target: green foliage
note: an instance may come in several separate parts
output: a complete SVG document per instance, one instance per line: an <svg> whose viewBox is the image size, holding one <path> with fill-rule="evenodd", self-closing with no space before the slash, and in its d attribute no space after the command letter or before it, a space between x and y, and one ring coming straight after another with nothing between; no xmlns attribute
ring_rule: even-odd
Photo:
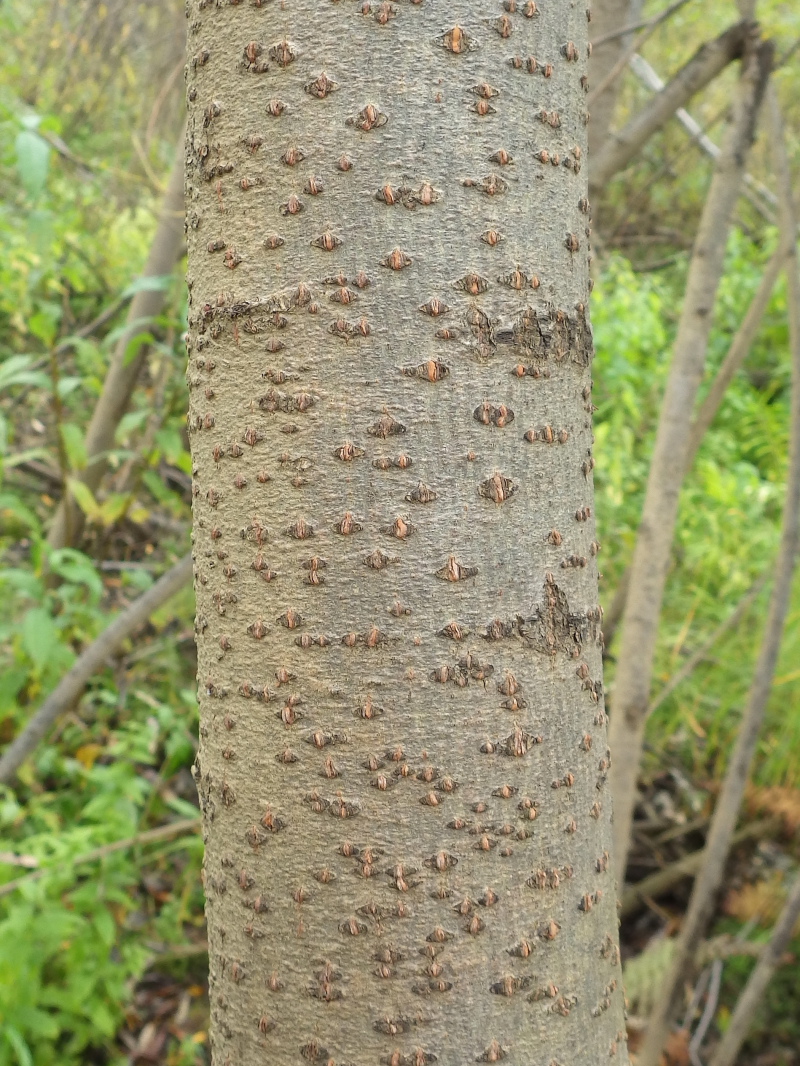
<svg viewBox="0 0 800 1066"><path fill-rule="evenodd" d="M734 608L760 574L771 569L777 551L784 494L788 433L789 366L783 282L775 290L752 354L729 389L720 412L702 446L683 491L663 614L656 672L656 692ZM619 575L630 560L644 495L650 455L684 281L685 261L660 274L636 274L625 260L612 257L595 290L592 310L597 354L595 366L596 506L604 559L601 598L608 604ZM711 656L658 710L649 725L654 751L676 751L695 775L714 777L722 769L745 698L757 652L766 594L737 629L726 635L712 651ZM800 596L796 595L787 628L774 692L761 744L755 778L763 784L800 784L799 676L791 673L798 654ZM717 306L706 377L711 381L740 322L776 238L772 235L758 248L737 231L730 241L726 274ZM613 654L605 675L613 694Z"/></svg>

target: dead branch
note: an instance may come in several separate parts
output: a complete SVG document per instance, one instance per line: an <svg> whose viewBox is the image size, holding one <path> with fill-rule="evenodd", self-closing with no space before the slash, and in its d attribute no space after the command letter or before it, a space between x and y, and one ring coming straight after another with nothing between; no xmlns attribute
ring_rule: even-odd
<svg viewBox="0 0 800 1066"><path fill-rule="evenodd" d="M792 389L790 415L789 467L780 544L767 620L747 704L737 739L715 807L706 847L707 858L695 884L676 948L675 958L658 1003L649 1022L647 1039L641 1055L640 1066L655 1066L666 1037L675 1002L692 963L695 949L709 921L720 885L753 759L771 688L790 602L792 580L800 539L800 277L794 244L786 262L790 343L792 364ZM772 139L784 232L796 234L797 221L792 194L791 178L782 125L776 102L772 96L769 107L775 132Z"/></svg>
<svg viewBox="0 0 800 1066"><path fill-rule="evenodd" d="M652 135L656 132L693 96L722 72L728 64L742 56L746 42L754 32L753 23L739 21L716 39L703 45L698 51L641 112L629 121L624 128L606 138L605 146L590 160L590 189L596 193L602 190L608 181L634 158Z"/></svg>
<svg viewBox="0 0 800 1066"><path fill-rule="evenodd" d="M685 878L694 877L706 861L707 853L705 849L693 852L657 871L633 885L627 886L621 896L620 915L624 917L636 911L642 902L649 898L656 898L667 893ZM769 837L778 831L782 824L780 818L770 818L757 821L745 826L734 835L732 842L734 846L750 839L761 839Z"/></svg>
<svg viewBox="0 0 800 1066"><path fill-rule="evenodd" d="M116 852L143 845L168 840L180 835L192 833L201 827L200 817L176 821L159 827L136 834L131 837L104 845L69 860L69 865L76 866L98 861ZM21 887L41 879L53 871L53 867L42 867L35 871L0 886L0 897L9 895ZM64 866L63 859L58 866Z"/></svg>
<svg viewBox="0 0 800 1066"><path fill-rule="evenodd" d="M21 764L34 750L60 715L70 708L81 693L88 679L103 666L109 655L163 604L188 583L192 575L192 555L186 555L126 609L84 650L75 663L12 743L8 746L0 760L0 784L8 784L14 777Z"/></svg>

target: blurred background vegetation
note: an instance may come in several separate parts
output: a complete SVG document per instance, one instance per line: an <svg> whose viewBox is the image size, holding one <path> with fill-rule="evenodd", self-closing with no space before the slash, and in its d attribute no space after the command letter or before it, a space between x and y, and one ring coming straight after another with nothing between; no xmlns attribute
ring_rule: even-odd
<svg viewBox="0 0 800 1066"><path fill-rule="evenodd" d="M0 59L0 745L10 740L112 614L134 598L189 547L191 469L185 425L183 264L167 279L165 313L144 327L153 340L148 370L119 429L102 491L82 501L88 528L81 549L48 550L44 536L66 479L85 466L84 433L150 242L183 119L184 31L183 3L79 0L5 0L0 6L0 39L15 43ZM144 633L118 653L22 771L19 788L0 790L0 1066L140 1062L189 1066L207 1061L203 900L199 874L203 846L197 834L114 852L88 865L75 859L168 819L198 815L191 768L197 727L192 593L188 588L153 617ZM712 171L709 160L673 121L609 187L596 209L595 291L596 501L606 606L630 558L693 234ZM789 373L784 282L780 280L749 359L731 387L685 485L661 630L657 677L665 683L770 567L776 554L786 473ZM651 718L644 778L653 808L702 818L719 780L749 684L765 611L766 591ZM785 815L781 836L750 848L720 912L716 931L767 930L776 913L800 820L800 590L796 588L750 799L751 815L767 810ZM723 358L777 240L777 228L742 198L716 312L708 377ZM747 1046L747 1061L800 1063L800 963L782 969ZM664 78L738 16L730 0L694 0L652 36L643 53ZM800 35L800 7L762 0L757 13L784 61L774 78L787 121L794 173L800 172L800 82L793 50ZM732 66L688 108L709 135L719 142L737 73ZM640 108L650 94L627 73L615 125ZM722 1018L753 962L739 957L726 965ZM654 928L646 913L622 932L631 958L645 945ZM748 163L754 177L769 184L769 137L762 132ZM646 980L632 968L633 1003ZM102 325L80 338L75 334L106 312ZM605 677L613 698L614 644ZM3 894L2 884L28 875L15 891ZM680 893L662 906L680 913Z"/></svg>

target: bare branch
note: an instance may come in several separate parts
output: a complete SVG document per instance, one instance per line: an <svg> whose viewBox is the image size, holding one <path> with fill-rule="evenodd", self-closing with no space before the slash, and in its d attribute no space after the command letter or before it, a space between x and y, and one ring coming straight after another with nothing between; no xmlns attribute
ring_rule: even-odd
<svg viewBox="0 0 800 1066"><path fill-rule="evenodd" d="M605 147L590 161L590 189L596 192L602 189L609 180L635 157L643 146L689 99L721 73L729 63L742 56L746 40L754 31L751 23L739 22L728 29L714 41L704 44L653 100L621 130L609 137Z"/></svg>
<svg viewBox="0 0 800 1066"><path fill-rule="evenodd" d="M672 4L647 22L643 31L628 47L620 56L616 63L600 82L593 88L587 99L587 107L591 108L595 102L621 74L634 54L639 51L642 46L664 21L686 4L689 0L675 0ZM605 40L613 39L613 37L606 36Z"/></svg>
<svg viewBox="0 0 800 1066"><path fill-rule="evenodd" d="M765 186L750 174L745 172L743 194L763 216L774 223L776 219L772 209L777 207L777 197ZM721 151L720 147L704 133L703 127L683 108L679 108L674 116L687 131L694 142L714 160L718 159ZM641 81L654 91L659 92L665 87L664 83L650 64L641 55L635 54L630 61L631 68Z"/></svg>
<svg viewBox="0 0 800 1066"><path fill-rule="evenodd" d="M136 834L131 837L104 845L69 860L69 864L73 866L83 865L100 860L116 852L143 845L168 840L180 835L192 833L200 827L202 820L198 817L176 821L159 827ZM41 879L53 871L53 867L41 867L35 871L0 886L0 897L9 895L21 887Z"/></svg>
<svg viewBox="0 0 800 1066"><path fill-rule="evenodd" d="M81 655L13 742L8 746L0 760L0 784L7 784L12 780L23 761L31 754L59 716L68 709L79 696L89 678L103 665L110 654L163 604L188 583L192 575L192 555L186 555L114 620Z"/></svg>
<svg viewBox="0 0 800 1066"><path fill-rule="evenodd" d="M792 580L800 539L800 277L794 245L787 261L788 312L792 369L792 384L789 465L781 540L767 620L747 704L736 743L714 811L706 847L707 859L696 881L677 944L674 962L648 1027L648 1035L641 1055L640 1066L655 1066L666 1037L675 1002L691 967L695 948L708 923L722 878L771 689L790 601ZM772 138L784 231L794 234L797 226L789 166L777 104L773 95L770 101L774 133Z"/></svg>
<svg viewBox="0 0 800 1066"><path fill-rule="evenodd" d="M721 405L724 394L750 351L769 303L778 277L794 242L794 234L786 233L765 267L761 281L736 334L705 398L699 408L690 428L690 466Z"/></svg>
<svg viewBox="0 0 800 1066"><path fill-rule="evenodd" d="M689 854L650 875L634 885L627 886L621 896L620 915L624 917L636 911L644 900L657 897L668 892L684 879L695 876L702 867L706 859L707 853L705 848ZM755 822L745 826L734 835L732 843L735 846L749 839L760 839L768 837L780 829L781 820L776 817Z"/></svg>

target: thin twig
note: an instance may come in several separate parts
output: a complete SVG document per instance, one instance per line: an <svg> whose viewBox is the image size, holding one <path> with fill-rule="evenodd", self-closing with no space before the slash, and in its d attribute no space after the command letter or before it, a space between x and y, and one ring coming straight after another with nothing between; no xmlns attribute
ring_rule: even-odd
<svg viewBox="0 0 800 1066"><path fill-rule="evenodd" d="M139 289L135 294L129 309L126 327L117 341L101 392L85 435L85 446L88 458L87 466L80 474L80 480L95 494L106 470L106 456L113 447L115 432L126 410L149 351L147 343L137 339L143 331L142 321L150 322L161 311L164 301L164 290ZM142 274L142 278L167 276L173 271L183 242L184 163L183 158L184 126L176 144L176 156L167 191L162 204L159 222ZM69 546L71 540L67 536L67 518L75 541L79 540L85 517L70 493L61 500L53 518L48 535L48 544L54 548Z"/></svg>
<svg viewBox="0 0 800 1066"><path fill-rule="evenodd" d="M188 583L192 575L192 557L188 553L166 573L149 589L123 611L82 653L72 667L0 758L0 784L7 784L12 780L22 763L34 750L60 715L71 707L83 690L88 680L120 645L163 604Z"/></svg>
<svg viewBox="0 0 800 1066"><path fill-rule="evenodd" d="M757 335L763 318L769 305L777 279L794 242L792 233L785 233L764 269L759 286L751 301L746 313L712 382L708 393L697 411L689 431L692 461L696 454L721 405L724 394L749 353Z"/></svg>
<svg viewBox="0 0 800 1066"><path fill-rule="evenodd" d="M711 971L706 1003L700 1020L689 1045L689 1055L693 1066L703 1066L699 1054L702 1044L717 1008L721 983L723 964L722 959L715 959L711 965Z"/></svg>
<svg viewBox="0 0 800 1066"><path fill-rule="evenodd" d="M646 712L649 717L664 701L696 668L707 656L708 652L727 631L735 627L744 616L766 583L768 574L764 573L756 581L725 620L714 630L704 643L670 679L651 701Z"/></svg>
<svg viewBox="0 0 800 1066"><path fill-rule="evenodd" d="M792 248L792 236L785 233L766 266L757 289L704 399L698 408L689 430L690 449L687 459L687 473L693 464L705 436L720 409L726 392L751 350L771 298L772 293L786 256ZM606 647L610 647L624 612L630 583L630 565L628 565L619 579L612 601L604 615L603 630Z"/></svg>
<svg viewBox="0 0 800 1066"><path fill-rule="evenodd" d="M114 853L134 847L167 840L177 836L194 832L200 828L202 820L198 817L178 821L136 834L131 837L104 845L69 860L60 857L58 867L42 867L28 874L0 886L0 898L8 895L26 885L39 880L56 870L62 870L65 865L78 866L101 860Z"/></svg>

